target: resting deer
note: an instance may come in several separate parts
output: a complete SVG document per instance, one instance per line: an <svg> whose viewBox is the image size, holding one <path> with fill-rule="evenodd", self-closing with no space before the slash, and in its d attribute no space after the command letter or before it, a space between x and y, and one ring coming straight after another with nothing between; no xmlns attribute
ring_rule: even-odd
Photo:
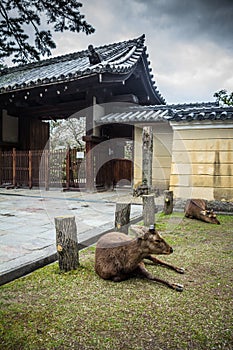
<svg viewBox="0 0 233 350"><path fill-rule="evenodd" d="M186 205L184 210L185 212L185 216L189 218L194 219L200 220L209 223L216 224L220 224L219 220L217 219L216 214L212 211L214 210L207 210L206 203L206 201L202 199L191 199L187 200Z"/></svg>
<svg viewBox="0 0 233 350"><path fill-rule="evenodd" d="M184 269L172 265L162 261L151 255L152 254L162 254L169 255L174 251L159 234L156 230L150 230L146 227L133 225L131 228L137 235L136 239L119 232L111 232L104 235L98 240L96 248L95 259L95 271L101 278L118 282L125 280L135 275L140 275L152 281L158 282L178 291L183 291L183 286L179 284L169 282L153 276L146 268L142 259L148 259L154 263L174 270L179 273L184 273Z"/></svg>

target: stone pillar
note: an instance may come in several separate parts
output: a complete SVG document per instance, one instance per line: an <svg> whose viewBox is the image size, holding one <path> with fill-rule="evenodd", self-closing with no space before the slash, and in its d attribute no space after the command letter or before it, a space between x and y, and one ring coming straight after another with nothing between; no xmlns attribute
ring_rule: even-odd
<svg viewBox="0 0 233 350"><path fill-rule="evenodd" d="M143 126L142 143L142 148L143 146L142 153L142 181L146 180L149 190L152 186L152 171L153 151L153 132L152 127L148 126L144 127Z"/></svg>
<svg viewBox="0 0 233 350"><path fill-rule="evenodd" d="M154 225L155 221L155 206L154 195L150 194L148 195L144 195L142 196L143 200L143 215L144 225L147 226Z"/></svg>

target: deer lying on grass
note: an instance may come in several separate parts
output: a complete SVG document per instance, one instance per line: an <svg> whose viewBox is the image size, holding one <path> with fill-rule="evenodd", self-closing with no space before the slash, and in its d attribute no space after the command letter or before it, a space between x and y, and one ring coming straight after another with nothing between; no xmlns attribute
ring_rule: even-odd
<svg viewBox="0 0 233 350"><path fill-rule="evenodd" d="M219 220L216 218L216 214L211 210L207 210L206 203L206 201L202 199L191 199L187 200L186 205L184 210L185 212L185 216L192 219L196 219L209 223L216 224L220 224Z"/></svg>
<svg viewBox="0 0 233 350"><path fill-rule="evenodd" d="M169 282L153 276L145 267L143 259L147 259L156 264L158 264L174 270L179 273L184 273L184 269L176 267L170 264L163 262L150 254L163 254L167 255L172 253L173 249L169 246L156 230L152 231L145 227L133 225L131 228L136 234L137 238L132 238L120 232L111 232L104 235L98 240L96 248L95 259L95 271L101 278L118 282L125 280L135 275L140 275L150 280L158 282L178 291L183 291L183 286L182 285Z"/></svg>

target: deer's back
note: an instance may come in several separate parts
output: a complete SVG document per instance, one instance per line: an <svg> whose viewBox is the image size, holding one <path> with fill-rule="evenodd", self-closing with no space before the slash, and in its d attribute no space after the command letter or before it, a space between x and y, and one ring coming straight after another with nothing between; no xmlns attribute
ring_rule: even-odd
<svg viewBox="0 0 233 350"><path fill-rule="evenodd" d="M112 248L124 246L130 244L132 240L133 239L123 233L117 232L111 232L102 236L98 241L96 246L97 250L99 248Z"/></svg>
<svg viewBox="0 0 233 350"><path fill-rule="evenodd" d="M186 202L185 211L185 215L188 216L199 217L200 213L201 210L205 210L206 206L206 204L205 200L199 199L191 199Z"/></svg>
<svg viewBox="0 0 233 350"><path fill-rule="evenodd" d="M105 279L110 279L116 276L121 272L123 272L130 267L130 269L135 268L134 263L130 258L131 244L133 241L130 237L122 233L116 232L112 232L104 235L99 239L96 246L95 259L95 270L97 274L101 277Z"/></svg>

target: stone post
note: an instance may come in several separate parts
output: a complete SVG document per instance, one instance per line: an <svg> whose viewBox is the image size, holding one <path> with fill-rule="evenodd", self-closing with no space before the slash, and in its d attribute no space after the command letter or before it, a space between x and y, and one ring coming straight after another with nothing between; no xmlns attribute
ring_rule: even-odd
<svg viewBox="0 0 233 350"><path fill-rule="evenodd" d="M142 148L143 146L142 153L142 181L146 181L147 185L149 189L152 187L152 171L153 151L153 132L152 127L148 126L144 127L143 126L142 143Z"/></svg>
<svg viewBox="0 0 233 350"><path fill-rule="evenodd" d="M143 200L143 215L144 225L147 226L154 225L155 221L155 206L154 195L152 194L148 194L150 195L144 195L142 196Z"/></svg>

